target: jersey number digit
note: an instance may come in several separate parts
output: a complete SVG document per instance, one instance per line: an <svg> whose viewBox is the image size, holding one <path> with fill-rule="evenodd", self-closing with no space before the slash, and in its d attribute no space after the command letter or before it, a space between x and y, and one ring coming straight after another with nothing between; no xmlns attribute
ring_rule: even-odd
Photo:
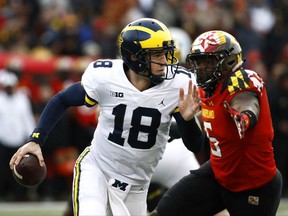
<svg viewBox="0 0 288 216"><path fill-rule="evenodd" d="M161 118L161 114L158 109L139 107L134 110L133 109L131 124L132 127L130 128L127 142L131 147L139 149L148 149L155 145L156 137L158 132L157 128L159 127ZM112 114L115 116L114 123L114 128L113 133L109 133L108 140L109 140L119 145L123 146L125 141L122 135L123 130L124 118L127 105L121 104L113 108ZM150 125L141 124L141 120L144 118L151 118ZM146 141L139 140L138 136L146 137Z"/></svg>
<svg viewBox="0 0 288 216"><path fill-rule="evenodd" d="M216 138L212 137L209 136L209 130L212 131L212 126L210 122L208 122L204 121L204 127L207 135L211 143L212 142L214 145L215 149L214 150L211 146L211 153L216 156L221 157L222 157L222 155L221 150L219 146L219 142Z"/></svg>
<svg viewBox="0 0 288 216"><path fill-rule="evenodd" d="M95 61L93 65L94 68L101 67L111 68L113 63L112 62L112 61L107 60L103 61L101 60L97 60L99 61Z"/></svg>

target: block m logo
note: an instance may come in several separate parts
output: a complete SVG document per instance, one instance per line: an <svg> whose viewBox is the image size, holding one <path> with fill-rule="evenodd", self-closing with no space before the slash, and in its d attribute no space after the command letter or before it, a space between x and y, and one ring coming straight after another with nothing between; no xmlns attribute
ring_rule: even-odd
<svg viewBox="0 0 288 216"><path fill-rule="evenodd" d="M120 180L115 179L115 181L112 185L113 187L118 188L123 191L126 191L126 187L129 185L127 183L119 181Z"/></svg>

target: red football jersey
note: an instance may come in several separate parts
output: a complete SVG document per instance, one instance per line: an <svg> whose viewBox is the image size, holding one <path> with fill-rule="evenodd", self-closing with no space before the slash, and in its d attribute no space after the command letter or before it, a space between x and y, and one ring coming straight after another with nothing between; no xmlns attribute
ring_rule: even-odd
<svg viewBox="0 0 288 216"><path fill-rule="evenodd" d="M217 87L213 96L205 98L205 92L199 88L202 105L202 116L205 129L210 141L210 155L211 165L216 178L220 184L229 190L236 192L259 187L267 183L275 176L276 172L272 142L274 134L267 95L262 79L254 71L248 70L238 70L232 74L229 78L222 80ZM250 130L246 131L244 138L240 139L237 129L233 120L230 115L225 109L223 105L224 101L230 102L233 97L237 94L247 90L256 92L259 98L260 110L258 121L255 127Z"/></svg>

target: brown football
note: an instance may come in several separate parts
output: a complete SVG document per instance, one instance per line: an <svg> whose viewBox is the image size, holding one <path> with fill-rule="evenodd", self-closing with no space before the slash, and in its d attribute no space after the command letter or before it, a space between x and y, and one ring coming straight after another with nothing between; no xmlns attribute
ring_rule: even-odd
<svg viewBox="0 0 288 216"><path fill-rule="evenodd" d="M14 168L12 172L15 179L19 184L25 187L31 187L39 185L45 179L47 171L46 165L45 165L41 167L39 163L38 158L34 155L29 153L29 154L24 155L19 164L18 165L14 165Z"/></svg>

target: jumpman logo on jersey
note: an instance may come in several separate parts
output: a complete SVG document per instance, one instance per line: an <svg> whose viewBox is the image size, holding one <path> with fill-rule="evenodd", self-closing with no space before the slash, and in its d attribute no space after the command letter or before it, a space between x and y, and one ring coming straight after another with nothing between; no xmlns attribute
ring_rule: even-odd
<svg viewBox="0 0 288 216"><path fill-rule="evenodd" d="M166 106L164 103L164 100L166 99L162 99L162 101L157 105L161 105Z"/></svg>

